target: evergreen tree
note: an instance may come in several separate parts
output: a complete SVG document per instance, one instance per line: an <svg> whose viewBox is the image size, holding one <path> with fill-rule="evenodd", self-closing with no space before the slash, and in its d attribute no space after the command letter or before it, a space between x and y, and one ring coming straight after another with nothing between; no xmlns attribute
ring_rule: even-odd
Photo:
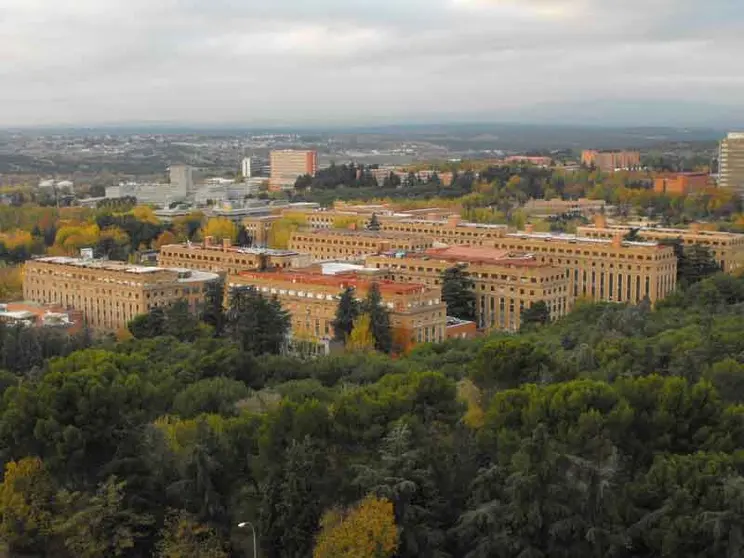
<svg viewBox="0 0 744 558"><path fill-rule="evenodd" d="M524 309L521 315L521 328L525 329L533 325L543 325L550 322L550 311L548 305L543 301L539 301Z"/></svg>
<svg viewBox="0 0 744 558"><path fill-rule="evenodd" d="M392 332L389 313L383 304L378 283L373 283L370 288L366 298L362 305L362 313L369 314L371 322L370 326L375 342L375 349L384 353L390 353L393 345Z"/></svg>
<svg viewBox="0 0 744 558"><path fill-rule="evenodd" d="M226 330L229 336L239 343L243 351L256 355L265 354L279 354L284 344L290 329L290 317L276 298L266 299L254 287L234 289L231 293L229 307L226 318Z"/></svg>
<svg viewBox="0 0 744 558"><path fill-rule="evenodd" d="M205 299L201 318L204 323L214 328L215 336L220 337L224 332L225 323L224 300L224 281L209 282L206 287Z"/></svg>
<svg viewBox="0 0 744 558"><path fill-rule="evenodd" d="M475 321L476 317L476 298L474 290L474 283L463 271L461 267L457 266L452 268L445 270L442 276L442 298L447 306L447 315L455 317L464 320Z"/></svg>
<svg viewBox="0 0 744 558"><path fill-rule="evenodd" d="M371 231L379 231L381 230L381 226L378 218L376 214L374 213L373 213L367 226L367 229Z"/></svg>
<svg viewBox="0 0 744 558"><path fill-rule="evenodd" d="M360 306L355 296L355 290L351 287L347 287L340 296L335 319L333 322L334 340L345 343L352 331L354 326L354 322L360 314Z"/></svg>
<svg viewBox="0 0 744 558"><path fill-rule="evenodd" d="M138 339L147 339L164 335L166 318L163 308L159 307L153 307L149 313L137 316L129 322L127 326L132 335Z"/></svg>

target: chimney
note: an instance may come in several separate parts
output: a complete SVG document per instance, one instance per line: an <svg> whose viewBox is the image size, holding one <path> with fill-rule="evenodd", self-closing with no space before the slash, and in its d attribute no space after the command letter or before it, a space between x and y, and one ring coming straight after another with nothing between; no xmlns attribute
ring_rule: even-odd
<svg viewBox="0 0 744 558"><path fill-rule="evenodd" d="M223 238L222 244L223 248L223 251L226 252L231 248L231 239L229 238Z"/></svg>
<svg viewBox="0 0 744 558"><path fill-rule="evenodd" d="M357 229L357 224L356 222L352 222L348 224L348 229L352 231L356 231Z"/></svg>
<svg viewBox="0 0 744 558"><path fill-rule="evenodd" d="M607 220L605 215L600 214L596 214L594 217L594 224L596 228L606 228L607 226Z"/></svg>
<svg viewBox="0 0 744 558"><path fill-rule="evenodd" d="M214 237L210 236L206 236L203 241L203 244L205 248L209 247L213 245Z"/></svg>
<svg viewBox="0 0 744 558"><path fill-rule="evenodd" d="M531 234L534 233L534 225L531 223L526 223L524 229L527 234Z"/></svg>
<svg viewBox="0 0 744 558"><path fill-rule="evenodd" d="M612 241L612 246L615 248L619 248L621 247L623 242L623 238L622 234L618 232L614 234Z"/></svg>
<svg viewBox="0 0 744 558"><path fill-rule="evenodd" d="M450 215L447 222L447 226L450 228L456 228L460 222L462 220L461 219L460 215L454 214Z"/></svg>

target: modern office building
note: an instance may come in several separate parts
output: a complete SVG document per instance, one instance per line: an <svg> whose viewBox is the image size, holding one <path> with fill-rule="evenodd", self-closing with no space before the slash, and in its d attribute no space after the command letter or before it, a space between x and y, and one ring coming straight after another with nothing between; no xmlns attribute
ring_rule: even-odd
<svg viewBox="0 0 744 558"><path fill-rule="evenodd" d="M246 271L271 270L282 270L291 268L304 267L311 264L311 259L309 255L287 250L275 250L259 248L236 247L232 245L229 239L223 239L222 244L214 244L212 237L206 237L202 243L193 243L166 245L161 248L158 258L158 265L162 267L171 267L207 271L224 274L236 274Z"/></svg>
<svg viewBox="0 0 744 558"><path fill-rule="evenodd" d="M191 270L137 266L122 262L66 257L44 257L28 261L25 266L23 290L25 300L42 304L52 304L82 312L87 325L95 330L115 331L123 327L137 315L147 313L152 307L167 306L183 298L194 310L204 299L204 294L208 283L219 280L219 274Z"/></svg>
<svg viewBox="0 0 744 558"><path fill-rule="evenodd" d="M433 246L433 240L424 235L379 231L332 229L297 231L291 234L288 246L290 250L309 254L316 260L358 260L369 254L374 254L391 250L400 250L409 251L424 250Z"/></svg>
<svg viewBox="0 0 744 558"><path fill-rule="evenodd" d="M228 278L228 288L253 287L267 297L276 296L283 308L291 314L292 337L319 343L329 342L333 335L333 325L340 295L347 287L354 288L357 298L363 299L373 284L378 284L383 302L390 314L394 338L405 346L426 342L440 342L446 338L446 307L441 298L441 290L437 287L431 287L421 284L365 279L350 271L332 275L289 270L278 272L245 272Z"/></svg>
<svg viewBox="0 0 744 558"><path fill-rule="evenodd" d="M572 309L574 298L570 285L569 273L563 268L538 261L533 255L515 253L501 249L459 246L431 249L421 252L398 253L394 252L368 256L365 261L367 267L385 270L389 273L389 278L396 281L422 283L432 287L440 286L443 272L458 265L473 282L476 299L476 321L479 329L516 331L521 327L521 313L541 300L546 303L554 320L561 317Z"/></svg>
<svg viewBox="0 0 744 558"><path fill-rule="evenodd" d="M305 175L315 175L318 168L318 161L317 152L312 150L279 150L270 152L270 171L269 190L276 191L292 189L298 177Z"/></svg>
<svg viewBox="0 0 744 558"><path fill-rule="evenodd" d="M253 177L254 173L253 163L251 157L244 157L241 162L241 172L243 179L248 179Z"/></svg>
<svg viewBox="0 0 744 558"><path fill-rule="evenodd" d="M176 198L185 198L193 194L194 190L193 168L187 165L172 165L169 170L171 194Z"/></svg>
<svg viewBox="0 0 744 558"><path fill-rule="evenodd" d="M604 172L613 172L617 170L628 170L640 168L641 160L640 152L636 151L607 151L585 150L582 154L581 160L582 164L589 167L593 166Z"/></svg>
<svg viewBox="0 0 744 558"><path fill-rule="evenodd" d="M687 172L683 173L670 173L657 176L654 180L654 192L663 194L674 195L686 195L703 190L709 185L709 174L697 172Z"/></svg>
<svg viewBox="0 0 744 558"><path fill-rule="evenodd" d="M608 224L607 219L603 216L597 215L593 226L581 226L577 228L577 234L589 238L608 239L620 235L626 235L632 230L636 230L639 237L643 239L656 242L679 239L684 245L688 246L697 244L708 248L724 272L733 273L744 268L744 235L717 231L703 230L699 224L693 224L688 228L636 227L625 225Z"/></svg>
<svg viewBox="0 0 744 558"><path fill-rule="evenodd" d="M744 132L732 132L720 143L719 158L719 164L718 183L719 187L732 189L740 194L744 193Z"/></svg>

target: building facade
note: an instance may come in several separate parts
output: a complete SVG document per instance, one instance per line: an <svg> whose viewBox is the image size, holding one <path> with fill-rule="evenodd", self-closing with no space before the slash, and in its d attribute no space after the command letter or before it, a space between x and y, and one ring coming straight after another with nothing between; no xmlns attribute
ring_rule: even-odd
<svg viewBox="0 0 744 558"><path fill-rule="evenodd" d="M516 254L505 250L457 246L439 249L432 249L425 252L401 254L391 253L370 256L366 257L366 266L387 271L391 280L422 283L432 287L440 287L443 272L458 265L473 282L476 299L476 322L479 329L516 331L520 328L522 312L540 301L546 302L553 319L558 319L571 310L574 300L567 271L561 268L540 262L533 256Z"/></svg>
<svg viewBox="0 0 744 558"><path fill-rule="evenodd" d="M310 256L293 251L257 248L233 247L229 239L224 239L221 244L215 244L210 236L201 243L191 243L162 246L158 258L158 265L162 267L171 267L207 271L224 274L236 274L247 271L303 267L311 263Z"/></svg>
<svg viewBox="0 0 744 558"><path fill-rule="evenodd" d="M612 172L618 170L627 170L639 168L641 164L641 159L640 152L636 151L606 151L586 150L582 152L581 163L588 167L593 166L604 172Z"/></svg>
<svg viewBox="0 0 744 558"><path fill-rule="evenodd" d="M654 190L656 193L672 195L685 195L706 189L709 183L709 175L706 173L696 173L690 172L688 173L675 173L658 176L654 179Z"/></svg>
<svg viewBox="0 0 744 558"><path fill-rule="evenodd" d="M718 181L719 187L732 189L736 191L740 194L744 193L744 132L732 132L720 143L719 158L719 168Z"/></svg>
<svg viewBox="0 0 744 558"><path fill-rule="evenodd" d="M41 304L53 304L82 312L87 325L93 329L104 331L115 331L123 327L136 316L148 312L154 307L165 307L179 300L186 300L194 310L202 302L208 283L219 280L218 274L200 271L138 266L121 262L65 257L45 257L28 261L25 265L23 291L25 300Z"/></svg>
<svg viewBox="0 0 744 558"><path fill-rule="evenodd" d="M248 272L228 277L229 288L244 287L253 287L266 297L276 296L283 308L290 313L292 334L294 338L319 342L332 340L334 334L333 325L340 295L347 287L354 288L357 298L363 299L373 284L378 284L384 306L389 311L394 335L400 345L406 346L426 342L442 342L446 336L446 307L441 299L441 289L412 283L403 284L385 280L372 280L361 278L353 273L330 275L293 271L277 272Z"/></svg>
<svg viewBox="0 0 744 558"><path fill-rule="evenodd" d="M269 190L276 191L292 189L298 177L305 175L315 175L318 168L318 161L317 152L312 150L279 150L270 152L270 171Z"/></svg>
<svg viewBox="0 0 744 558"><path fill-rule="evenodd" d="M639 237L645 240L659 241L679 239L685 246L698 245L707 247L724 272L733 273L744 268L744 235L724 232L703 230L699 224L692 224L689 229L653 227L632 227L628 225L610 225L604 216L596 216L594 226L582 226L577 228L577 234L590 238L612 238L619 234L624 236L632 230L636 230Z"/></svg>
<svg viewBox="0 0 744 558"><path fill-rule="evenodd" d="M291 234L288 246L290 250L309 254L316 260L358 260L369 254L374 254L390 250L414 251L423 250L433 247L433 240L429 237L423 235L399 233L386 231L347 230L341 229L320 229L316 230L296 231Z"/></svg>

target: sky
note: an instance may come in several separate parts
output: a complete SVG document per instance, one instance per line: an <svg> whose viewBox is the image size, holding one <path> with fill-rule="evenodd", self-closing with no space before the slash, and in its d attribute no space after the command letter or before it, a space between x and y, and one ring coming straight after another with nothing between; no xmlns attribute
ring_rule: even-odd
<svg viewBox="0 0 744 558"><path fill-rule="evenodd" d="M689 125L744 117L744 0L337 0L0 0L0 127L137 123L244 124L319 124L472 121L566 120L576 124L627 119L627 124Z"/></svg>

